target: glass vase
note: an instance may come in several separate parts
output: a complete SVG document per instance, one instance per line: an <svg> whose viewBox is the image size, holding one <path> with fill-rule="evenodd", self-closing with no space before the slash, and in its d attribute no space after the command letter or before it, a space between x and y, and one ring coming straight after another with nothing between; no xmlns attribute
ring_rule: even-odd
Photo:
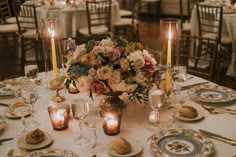
<svg viewBox="0 0 236 157"><path fill-rule="evenodd" d="M64 78L65 80L64 73L64 66L62 50L61 37L61 33L60 22L61 21L56 18L46 18L48 19L43 19L41 23L42 41L43 46L44 58L46 73L46 81L48 82L49 88L56 91L56 95L52 98L53 101L58 102L62 102L66 99L65 98L59 94L59 90L63 88L64 86ZM48 78L47 72L48 70L52 70L53 76L52 80Z"/></svg>

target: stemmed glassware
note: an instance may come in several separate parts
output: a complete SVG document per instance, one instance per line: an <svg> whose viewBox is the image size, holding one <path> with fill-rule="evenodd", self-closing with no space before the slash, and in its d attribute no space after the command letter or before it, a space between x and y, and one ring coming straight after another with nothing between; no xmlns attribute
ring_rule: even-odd
<svg viewBox="0 0 236 157"><path fill-rule="evenodd" d="M99 152L103 152L101 151L105 150L105 145L101 143L98 143L97 140L97 128L102 128L105 123L105 121L101 116L100 118L99 112L98 110L94 108L95 109L91 110L87 117L85 118L84 123L86 126L93 129L93 134L94 142L90 145L90 149L91 153L96 154Z"/></svg>
<svg viewBox="0 0 236 157"><path fill-rule="evenodd" d="M35 63L31 64L27 64L24 66L25 76L30 80L35 83L36 83L39 71L38 67L39 66Z"/></svg>
<svg viewBox="0 0 236 157"><path fill-rule="evenodd" d="M39 122L34 119L34 107L36 100L37 102L38 96L37 89L33 86L35 85L30 84L26 86L26 84L22 89L22 97L24 101L28 106L29 104L31 116L31 120L30 122L32 127L37 127L41 124Z"/></svg>
<svg viewBox="0 0 236 157"><path fill-rule="evenodd" d="M153 89L149 91L149 93L148 97L150 105L153 111L149 114L149 121L152 125L152 127L154 130L158 130L159 129L160 131L160 128L158 124L159 122L160 117L159 116L159 110L164 104L164 100L165 92L161 90L155 89Z"/></svg>
<svg viewBox="0 0 236 157"><path fill-rule="evenodd" d="M79 126L80 130L79 137L76 138L75 141L78 145L85 145L89 143L89 139L85 138L83 135L83 125L82 123L85 117L88 115L89 111L89 105L85 100L81 99L73 99L71 103L71 105L73 116L75 119L79 121Z"/></svg>

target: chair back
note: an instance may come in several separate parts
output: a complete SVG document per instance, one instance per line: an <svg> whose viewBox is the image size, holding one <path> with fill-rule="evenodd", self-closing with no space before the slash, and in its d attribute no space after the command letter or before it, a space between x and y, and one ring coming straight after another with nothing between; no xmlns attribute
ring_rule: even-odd
<svg viewBox="0 0 236 157"><path fill-rule="evenodd" d="M88 30L90 35L92 35L91 27L92 28L94 26L101 26L103 25L107 27L108 28L108 32L110 32L111 28L111 0L101 0L97 1L86 1L87 16L88 20Z"/></svg>
<svg viewBox="0 0 236 157"><path fill-rule="evenodd" d="M11 17L12 16L11 13L10 7L8 1L9 0L5 0L5 1L0 2L0 16L3 21L5 21L7 17Z"/></svg>
<svg viewBox="0 0 236 157"><path fill-rule="evenodd" d="M208 37L214 39L218 38L219 41L221 41L222 23L223 7L221 6L211 5L201 4L197 4L197 12L198 20L199 36Z"/></svg>
<svg viewBox="0 0 236 157"><path fill-rule="evenodd" d="M192 36L188 35L183 35L180 37L175 39L173 45L174 43L174 50L173 65L186 65L188 74L189 73L212 81L213 79L213 75L214 67L216 62L216 58L218 45L218 41L217 39L213 39L201 37Z"/></svg>
<svg viewBox="0 0 236 157"><path fill-rule="evenodd" d="M38 31L38 26L36 12L36 8L34 4L16 4L14 6L15 13L17 13L16 15L17 23L19 31L19 33L22 33L29 30L34 30Z"/></svg>

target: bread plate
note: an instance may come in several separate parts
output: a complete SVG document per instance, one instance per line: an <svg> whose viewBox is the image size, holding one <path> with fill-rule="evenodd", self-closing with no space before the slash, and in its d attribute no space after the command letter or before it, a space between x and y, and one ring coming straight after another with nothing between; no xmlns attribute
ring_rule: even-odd
<svg viewBox="0 0 236 157"><path fill-rule="evenodd" d="M53 140L53 137L49 134L45 132L45 139L41 142L37 144L31 144L27 143L25 139L27 134L25 134L19 137L17 143L18 147L24 149L29 150L33 150L45 147L50 144Z"/></svg>
<svg viewBox="0 0 236 157"><path fill-rule="evenodd" d="M115 157L129 157L134 156L138 154L142 151L143 147L141 143L141 142L138 141L130 138L126 139L130 142L132 149L132 151L128 153L124 154L119 154L115 151L112 149L111 144L113 142L108 143L108 154Z"/></svg>
<svg viewBox="0 0 236 157"><path fill-rule="evenodd" d="M176 119L184 121L188 121L188 122L200 120L204 118L204 114L200 111L202 110L196 109L198 113L197 117L191 118L185 117L180 115L178 111L174 113L176 114L174 115Z"/></svg>
<svg viewBox="0 0 236 157"><path fill-rule="evenodd" d="M5 116L8 118L16 119L17 118L21 118L21 116L26 116L30 115L30 107L24 103L22 102L17 102L9 106L9 110L5 113Z"/></svg>

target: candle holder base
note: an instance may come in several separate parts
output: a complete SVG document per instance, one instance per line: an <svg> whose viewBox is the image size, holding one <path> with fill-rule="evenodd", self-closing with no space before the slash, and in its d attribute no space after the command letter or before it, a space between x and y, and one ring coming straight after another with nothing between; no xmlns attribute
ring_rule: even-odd
<svg viewBox="0 0 236 157"><path fill-rule="evenodd" d="M64 97L59 94L59 90L61 89L56 89L56 94L51 100L57 103L64 102L65 101L65 97Z"/></svg>

